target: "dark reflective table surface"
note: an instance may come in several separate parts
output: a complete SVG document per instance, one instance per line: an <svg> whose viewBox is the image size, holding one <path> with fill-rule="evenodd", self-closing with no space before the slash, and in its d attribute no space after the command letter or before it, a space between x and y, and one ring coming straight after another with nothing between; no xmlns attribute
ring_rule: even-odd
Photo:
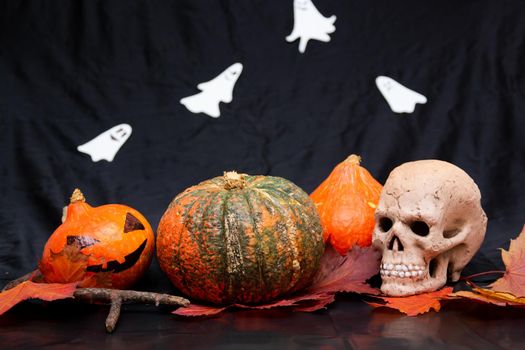
<svg viewBox="0 0 525 350"><path fill-rule="evenodd" d="M112 334L105 334L104 323L108 308L104 305L89 305L62 301L45 304L30 302L19 305L0 318L0 348L47 348L82 349L87 348L124 349L128 350L149 348L200 349L302 349L306 348L325 349L512 349L525 349L525 310L497 307L467 302L448 302L439 313L433 312L416 317L410 317L385 309L373 309L357 297L350 295L342 295L326 310L313 313L296 313L282 309L268 310L232 310L212 318L184 318L170 314L170 308L136 305L125 305L116 331Z"/></svg>

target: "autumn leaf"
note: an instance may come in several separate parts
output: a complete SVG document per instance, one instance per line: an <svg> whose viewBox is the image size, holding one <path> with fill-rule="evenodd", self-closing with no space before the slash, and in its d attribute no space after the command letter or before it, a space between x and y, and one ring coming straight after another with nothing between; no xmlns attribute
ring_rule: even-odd
<svg viewBox="0 0 525 350"><path fill-rule="evenodd" d="M453 297L458 297L471 300L487 303L493 304L499 306L518 306L525 307L525 298L519 298L512 295L512 294L500 292L496 292L486 289L481 288L477 289L473 289L473 291L460 291L452 294Z"/></svg>
<svg viewBox="0 0 525 350"><path fill-rule="evenodd" d="M86 277L79 283L79 288L112 288L112 278L113 272L109 271L108 272L86 273Z"/></svg>
<svg viewBox="0 0 525 350"><path fill-rule="evenodd" d="M512 240L508 251L502 249L502 259L505 265L506 269L504 276L497 280L489 286L493 291L509 293L516 297L525 297L525 225L516 239Z"/></svg>
<svg viewBox="0 0 525 350"><path fill-rule="evenodd" d="M442 289L434 292L432 292L419 294L411 296L399 297L375 297L385 302L384 304L380 303L368 303L374 307L386 307L395 309L410 316L414 316L425 313L433 309L438 312L441 307L441 300L448 299L453 289L452 287L446 287Z"/></svg>
<svg viewBox="0 0 525 350"><path fill-rule="evenodd" d="M298 305L293 307L293 311L306 312L313 312L324 308L328 305L335 301L335 294L317 294L316 299L308 300L303 300L303 302Z"/></svg>
<svg viewBox="0 0 525 350"><path fill-rule="evenodd" d="M40 270L45 277L43 282L52 283L69 283L79 281L79 287L86 288L93 287L108 288L112 288L112 272L101 272L95 273L87 271L89 255L85 254L81 251L82 247L79 242L74 241L70 244L66 245L62 251L58 253L51 252L51 256L50 260L45 262L40 261L39 266Z"/></svg>
<svg viewBox="0 0 525 350"><path fill-rule="evenodd" d="M472 281L467 281L468 285L472 288L472 291L459 291L451 294L451 298L459 298L472 300L487 303L493 304L499 306L514 306L525 307L525 297L517 297L510 293L504 292L494 291L489 289L477 287Z"/></svg>
<svg viewBox="0 0 525 350"><path fill-rule="evenodd" d="M294 311L311 312L324 308L335 300L335 293L340 292L351 292L377 295L379 291L369 286L366 281L379 272L380 254L371 247L362 248L355 245L345 256L339 255L331 246L327 246L321 261L321 266L314 278L312 284L303 291L273 302L257 305L248 305L236 304L225 306L206 306L192 303L188 307L177 309L172 313L183 316L208 316L217 314L231 307L250 309L268 309L278 307L292 307Z"/></svg>
<svg viewBox="0 0 525 350"><path fill-rule="evenodd" d="M4 313L20 302L29 299L39 299L49 301L73 297L75 291L78 283L58 284L60 283L35 283L31 281L26 281L19 284L13 288L0 293L0 315Z"/></svg>
<svg viewBox="0 0 525 350"><path fill-rule="evenodd" d="M309 312L318 310L324 307L329 303L333 302L334 295L328 296L325 294L315 294L311 295L298 295L294 297L278 300L274 302L266 303L255 305L233 304L225 306L220 306L202 305L193 303L183 308L179 308L171 313L182 316L210 316L218 314L225 310L230 308L251 309L269 309L279 307L294 307L294 311L307 311Z"/></svg>
<svg viewBox="0 0 525 350"><path fill-rule="evenodd" d="M51 252L51 259L47 262L40 261L39 268L42 273L45 277L46 282L51 283L69 283L83 280L86 276L86 271L88 260L88 255L83 254L81 251L81 246L75 242L70 245L66 245L62 251L58 253Z"/></svg>
<svg viewBox="0 0 525 350"><path fill-rule="evenodd" d="M358 246L354 246L345 256L341 256L335 249L328 245L322 258L321 266L314 279L312 285L306 289L312 293L325 293L350 292L372 294L379 294L378 290L371 287L365 282L379 272L380 260L381 256L379 252L371 247L362 248Z"/></svg>
<svg viewBox="0 0 525 350"><path fill-rule="evenodd" d="M177 309L172 313L182 316L212 316L220 313L228 307L219 307L200 305L192 303L186 307Z"/></svg>

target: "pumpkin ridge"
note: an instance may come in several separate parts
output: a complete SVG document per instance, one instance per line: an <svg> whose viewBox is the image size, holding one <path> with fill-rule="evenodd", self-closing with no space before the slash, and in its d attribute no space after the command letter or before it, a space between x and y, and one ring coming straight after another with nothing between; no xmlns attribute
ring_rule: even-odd
<svg viewBox="0 0 525 350"><path fill-rule="evenodd" d="M298 255L297 248L294 243L296 243L291 239L292 236L296 239L297 230L295 226L291 221L290 216L290 212L284 207L280 201L269 195L269 192L275 192L271 189L267 188L259 188L259 192L264 194L265 198L269 199L274 206L274 210L278 211L280 216L284 222L284 226L286 229L286 234L281 235L289 242L286 245L288 249L291 259L291 266L288 267L290 274L289 280L287 284L289 287L287 291L294 288L298 281L297 274L298 271L294 268L294 262L297 261ZM281 191L274 191L281 195L284 193Z"/></svg>
<svg viewBox="0 0 525 350"><path fill-rule="evenodd" d="M169 208L173 205L175 205L180 201L188 197L195 197L196 194L202 194L206 193L205 189L199 188L199 185L195 185L197 186L192 186L192 187L177 195L171 202Z"/></svg>
<svg viewBox="0 0 525 350"><path fill-rule="evenodd" d="M293 235L294 239L293 246L295 247L300 245L304 247L313 246L325 247L319 242L315 242L313 235L306 234L310 230L306 229L316 223L305 221L300 211L297 211L297 206L300 206L304 210L309 209L311 213L317 217L316 208L312 205L305 204L310 202L308 195L295 185L291 186L283 181L282 184L287 187L292 192L296 193L298 190L304 193L304 203L297 199L292 197L294 199L295 205L291 205L288 207L284 207L279 203L282 208L284 208L289 217L289 221L291 216L293 218L292 222L295 222L293 230L301 232L301 235ZM308 256L302 257L302 263L309 267L312 263L307 259L311 258ZM290 291L294 291L304 286L302 285L298 285L296 280L290 290ZM309 283L315 271L311 271L309 278L303 280L303 284ZM284 194L288 193L280 189L273 189L273 188L268 191ZM301 261L296 261L300 264L297 273L301 273L302 268ZM313 263L318 265L320 258ZM321 229L320 221L317 223ZM290 198L289 193L286 198ZM296 247L294 251L298 251ZM293 258L296 259L297 255Z"/></svg>
<svg viewBox="0 0 525 350"><path fill-rule="evenodd" d="M208 252L205 249L208 242L204 240L204 236L202 233L210 212L212 211L213 207L212 203L222 194L218 191L209 196L208 201L198 206L203 208L201 215L197 215L197 218L200 218L200 222L195 220L191 222L193 223L190 237L192 241L195 242L199 250L200 256L207 256ZM192 228L194 228L201 234L195 234Z"/></svg>
<svg viewBox="0 0 525 350"><path fill-rule="evenodd" d="M288 265L292 265L293 259L295 258L291 240L288 235L289 229L286 223L286 216L279 203L277 202L267 193L262 190L258 189L256 193L259 193L258 200L274 216L278 216L277 225L274 226L275 232L284 229L285 232L278 236L272 235L268 235L271 245L271 256L278 256L274 264L281 267L282 271L285 272L285 276L272 281L271 285L278 284L283 292L287 292L290 288L290 286L293 281L293 269Z"/></svg>
<svg viewBox="0 0 525 350"><path fill-rule="evenodd" d="M183 232L187 227L187 225L192 218L192 216L188 215L194 207L198 202L200 198L193 196L194 200L189 203L184 207L185 211L183 217L184 218L181 225L180 230L177 235L178 239L178 246L176 250L176 260L174 256L170 263L173 267L175 260L179 263L175 263L181 271L181 280L180 278L181 283L187 291L189 289L188 284L186 280L187 272L186 266L182 263L181 252L182 252ZM178 199L176 197L174 201Z"/></svg>
<svg viewBox="0 0 525 350"><path fill-rule="evenodd" d="M278 216L277 225L273 228L277 230L283 229L282 235L269 235L274 252L272 253L283 258L274 262L279 265L283 272L287 272L285 277L278 278L274 284L279 283L282 292L280 294L287 293L294 288L297 283L297 271L295 262L297 262L300 255L296 248L297 234L297 228L293 220L289 210L286 209L285 204L278 199L285 201L290 196L274 196L270 195L272 189L259 187L255 192L260 195L255 197L267 209L270 214L273 211ZM282 192L275 192L278 194L282 194Z"/></svg>
<svg viewBox="0 0 525 350"><path fill-rule="evenodd" d="M202 202L198 202L191 216L192 220L188 222L187 232L188 236L187 239L191 241L198 250L198 254L192 253L202 257L211 257L208 252L210 243L204 233L205 226L210 214L214 208L214 203L217 198L220 197L221 193L220 189L214 192L211 188L207 193L206 201ZM199 282L196 284L202 283L199 287L193 286L192 289L196 289L207 290L203 276L199 276ZM202 265L208 268L212 263L211 258L201 260ZM191 275L189 279L194 279ZM194 263L192 268L195 268Z"/></svg>
<svg viewBox="0 0 525 350"><path fill-rule="evenodd" d="M299 200L294 197L293 197L292 193L287 192L282 189L273 187L272 188L264 187L259 187L265 190L274 192L279 194L282 196L292 199L294 202L294 204L298 204L300 205L302 204ZM284 185L282 181L278 181L280 185ZM271 177L274 179L280 179L277 177ZM296 189L290 188L291 192L294 192L292 191Z"/></svg>
<svg viewBox="0 0 525 350"><path fill-rule="evenodd" d="M223 237L223 243L226 248L224 251L223 256L224 265L226 269L226 273L227 281L228 285L226 298L229 302L233 293L234 288L233 285L237 278L236 274L231 272L232 267L230 263L230 255L233 259L235 257L233 253L229 253L231 248L231 247L228 241L228 234L232 234L229 231L229 226L226 219L228 202L232 195L232 191L227 190L226 195L222 204L221 225L220 231Z"/></svg>
<svg viewBox="0 0 525 350"><path fill-rule="evenodd" d="M315 247L320 250L324 249L324 245L321 240L317 241L315 239L315 235L309 234L309 227L317 226L320 232L322 232L322 228L319 219L313 221L313 218L318 218L317 210L306 193L297 187L297 189L290 188L291 192L293 190L295 194L300 195L305 198L296 198L298 205L292 205L288 208L293 214L294 220L301 234L297 239L296 243L300 250L301 251L306 251L310 247ZM319 266L322 251L315 260L311 261L313 255L302 256L300 263L301 270L305 266ZM316 271L310 270L308 277L300 280L293 290L293 292L304 287L312 280L313 276ZM298 209L300 205L302 209ZM308 215L303 215L308 212Z"/></svg>
<svg viewBox="0 0 525 350"><path fill-rule="evenodd" d="M275 202L267 193L260 189L254 189L252 192L257 203L261 204L265 208L269 215L275 216L278 215L277 224L272 227L265 227L263 233L264 237L268 239L269 258L276 258L270 263L271 269L267 268L265 271L271 278L265 278L265 283L270 285L270 289L268 295L272 295L274 292L274 286L277 284L283 291L283 287L289 286L289 282L292 280L291 275L291 270L282 267L282 272L286 274L286 283L283 282L284 279L277 276L277 280L274 276L273 269L277 266L286 265L289 258L289 256L294 256L288 253L288 247L290 247L290 241L286 235L280 235L282 241L280 241L276 235L271 234L267 234L266 230L272 230L277 231L284 225L280 222L285 220L285 217ZM280 245L285 247L283 251L279 251ZM286 231L289 230L285 227Z"/></svg>
<svg viewBox="0 0 525 350"><path fill-rule="evenodd" d="M257 265L258 269L260 278L259 280L261 285L261 289L263 289L266 296L268 293L268 287L265 280L264 276L263 271L266 271L266 265L262 255L260 244L256 244L255 251L256 249ZM254 235L257 237L258 242L261 242L262 235L260 233L257 227L257 223L255 211L254 211L249 198L249 194L254 192L250 189L247 189L247 191L243 191L243 196L246 201L250 218L252 218Z"/></svg>

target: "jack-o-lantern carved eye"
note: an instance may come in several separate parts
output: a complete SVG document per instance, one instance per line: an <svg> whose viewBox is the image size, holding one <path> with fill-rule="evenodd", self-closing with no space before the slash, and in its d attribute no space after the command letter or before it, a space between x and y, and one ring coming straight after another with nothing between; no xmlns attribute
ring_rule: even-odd
<svg viewBox="0 0 525 350"><path fill-rule="evenodd" d="M82 249L100 242L100 241L92 237L86 236L78 236L70 235L66 237L66 241L67 245L72 245L76 244L77 245Z"/></svg>
<svg viewBox="0 0 525 350"><path fill-rule="evenodd" d="M129 232L139 230L143 230L145 229L143 225L138 218L137 218L130 213L129 212L126 214L126 218L124 226L124 233L128 233Z"/></svg>

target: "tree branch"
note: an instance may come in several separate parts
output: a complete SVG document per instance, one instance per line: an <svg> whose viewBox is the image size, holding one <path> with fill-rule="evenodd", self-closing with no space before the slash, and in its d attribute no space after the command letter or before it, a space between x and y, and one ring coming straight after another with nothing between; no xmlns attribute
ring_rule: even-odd
<svg viewBox="0 0 525 350"><path fill-rule="evenodd" d="M118 295L122 300L123 303L138 303L153 304L157 306L162 305L186 306L190 303L187 299L177 296L166 294L128 290L121 290L102 288L80 288L75 291L74 295L75 299L85 301L90 303L97 302L111 302L114 295Z"/></svg>
<svg viewBox="0 0 525 350"><path fill-rule="evenodd" d="M122 302L122 298L117 294L113 294L111 298L111 305L110 310L105 323L106 329L108 333L112 333L115 328L119 318Z"/></svg>
<svg viewBox="0 0 525 350"><path fill-rule="evenodd" d="M190 304L189 300L178 296L167 294L129 290L123 290L104 288L77 288L74 293L74 299L80 301L90 303L110 303L111 305L109 313L106 320L106 329L110 334L114 330L119 319L122 303L154 304L156 306L163 305L182 306L184 307ZM21 283L41 276L40 270L36 270L27 274L8 283L2 291L5 291L15 287Z"/></svg>
<svg viewBox="0 0 525 350"><path fill-rule="evenodd" d="M2 290L2 292L6 291L13 288L22 283L29 280L32 280L33 278L41 276L40 270L38 269L37 269L22 276L18 278L7 283Z"/></svg>

